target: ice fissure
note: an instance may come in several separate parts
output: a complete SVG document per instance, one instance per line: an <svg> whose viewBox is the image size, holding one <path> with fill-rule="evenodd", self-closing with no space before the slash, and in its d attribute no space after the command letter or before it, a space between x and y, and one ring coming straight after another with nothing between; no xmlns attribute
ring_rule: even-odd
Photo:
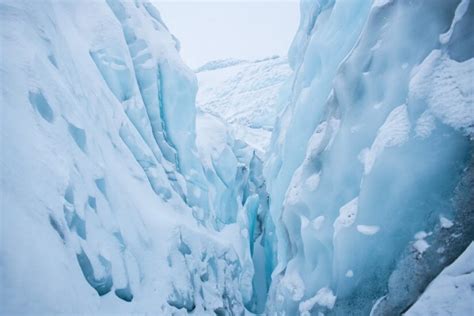
<svg viewBox="0 0 474 316"><path fill-rule="evenodd" d="M471 0L379 0L370 1L302 0L300 24L287 57L275 56L257 61L231 60L212 61L193 72L179 58L179 41L171 34L154 5L146 0L55 1L1 0L0 4L1 64L1 183L0 314L81 314L238 315L421 315L439 313L469 314L474 310L472 268L474 229L474 83L474 40L473 36L474 4Z"/></svg>

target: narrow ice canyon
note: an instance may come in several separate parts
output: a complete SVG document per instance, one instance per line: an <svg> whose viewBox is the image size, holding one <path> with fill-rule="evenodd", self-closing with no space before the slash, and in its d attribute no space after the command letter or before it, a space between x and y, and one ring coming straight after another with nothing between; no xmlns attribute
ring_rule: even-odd
<svg viewBox="0 0 474 316"><path fill-rule="evenodd" d="M58 1L54 0L0 0L0 180L0 315L408 315L474 315L474 0L300 0L300 21L286 55L247 60L231 58L211 61L193 70L180 57L181 43L160 13L159 3L143 0Z"/></svg>

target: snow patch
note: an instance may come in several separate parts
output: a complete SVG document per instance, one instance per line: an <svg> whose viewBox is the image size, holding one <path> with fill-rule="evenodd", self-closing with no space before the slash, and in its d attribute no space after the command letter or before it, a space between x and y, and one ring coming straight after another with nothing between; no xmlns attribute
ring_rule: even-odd
<svg viewBox="0 0 474 316"><path fill-rule="evenodd" d="M365 154L363 159L364 163L364 170L365 174L369 174L373 167L378 156L388 147L400 146L408 140L410 129L410 123L408 115L407 106L403 104L392 110L383 124L378 131L377 135L369 151Z"/></svg>
<svg viewBox="0 0 474 316"><path fill-rule="evenodd" d="M357 225L357 230L361 233L365 235L372 235L376 234L379 230L380 228L379 226L361 225Z"/></svg>
<svg viewBox="0 0 474 316"><path fill-rule="evenodd" d="M422 254L431 246L423 239L417 239L413 244L413 246L418 253Z"/></svg>
<svg viewBox="0 0 474 316"><path fill-rule="evenodd" d="M424 100L427 102L431 113L442 122L457 129L462 130L471 135L474 133L474 87L472 79L474 76L474 59L472 58L462 62L458 62L449 58L447 55L439 50L433 50L416 69L410 81L409 87L410 91L410 98Z"/></svg>
<svg viewBox="0 0 474 316"><path fill-rule="evenodd" d="M340 208L339 213L340 214L338 218L334 221L333 225L334 229L334 238L342 228L346 228L350 226L355 222L358 210L358 196L350 201Z"/></svg>
<svg viewBox="0 0 474 316"><path fill-rule="evenodd" d="M299 306L299 312L302 314L310 312L316 304L322 307L325 307L329 309L333 308L337 297L333 294L332 290L326 287L323 287L318 291L316 295L309 299L300 303Z"/></svg>
<svg viewBox="0 0 474 316"><path fill-rule="evenodd" d="M454 225L452 221L443 216L440 216L439 219L440 219L440 223L442 228L446 228L446 229L450 228Z"/></svg>

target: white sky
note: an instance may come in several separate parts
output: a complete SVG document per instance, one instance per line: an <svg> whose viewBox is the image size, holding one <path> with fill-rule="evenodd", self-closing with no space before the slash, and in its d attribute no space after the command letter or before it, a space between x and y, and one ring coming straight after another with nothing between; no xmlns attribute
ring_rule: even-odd
<svg viewBox="0 0 474 316"><path fill-rule="evenodd" d="M292 39L297 29L299 21L299 0L256 0L252 1L210 0L152 0L159 10L164 21L170 30L181 41L181 55L184 60L191 68L195 68L211 60L228 58L255 59L276 55L286 55Z"/></svg>

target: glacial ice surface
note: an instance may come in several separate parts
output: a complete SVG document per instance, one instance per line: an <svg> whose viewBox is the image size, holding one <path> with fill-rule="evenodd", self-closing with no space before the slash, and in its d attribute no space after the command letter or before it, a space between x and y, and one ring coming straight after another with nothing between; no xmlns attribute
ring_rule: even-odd
<svg viewBox="0 0 474 316"><path fill-rule="evenodd" d="M474 238L472 181L474 108L473 78L474 66L474 44L471 30L474 19L474 4L470 1L315 1L301 1L301 22L287 57L294 73L282 94L288 95L289 101L278 117L265 163L264 172L270 197L270 212L275 228L270 248L274 255L272 279L267 302L267 313L350 315L381 315L401 313L413 304L429 283L444 267L456 259Z"/></svg>
<svg viewBox="0 0 474 316"><path fill-rule="evenodd" d="M301 21L288 55L252 62L232 59L210 62L193 73L179 58L180 43L169 31L156 8L148 1L48 1L4 0L0 2L1 72L0 203L1 207L0 274L0 314L81 314L248 315L252 313L274 315L385 315L405 312L409 315L452 312L472 314L472 242L474 238L474 171L473 36L474 2L467 0L399 0L355 1L314 0L301 2Z"/></svg>
<svg viewBox="0 0 474 316"><path fill-rule="evenodd" d="M150 2L109 0L88 2L74 1L28 1L6 0L0 2L1 67L1 132L0 177L1 181L0 314L161 314L244 314L254 307L254 264L250 248L260 244L268 200L262 178L262 163L249 146L230 137L219 143L202 143L208 135L202 134L196 148L196 115L195 98L197 83L195 75L181 60L178 53L179 44L163 22L157 9ZM220 130L212 130L211 134L228 135ZM263 259L257 268L265 270Z"/></svg>

